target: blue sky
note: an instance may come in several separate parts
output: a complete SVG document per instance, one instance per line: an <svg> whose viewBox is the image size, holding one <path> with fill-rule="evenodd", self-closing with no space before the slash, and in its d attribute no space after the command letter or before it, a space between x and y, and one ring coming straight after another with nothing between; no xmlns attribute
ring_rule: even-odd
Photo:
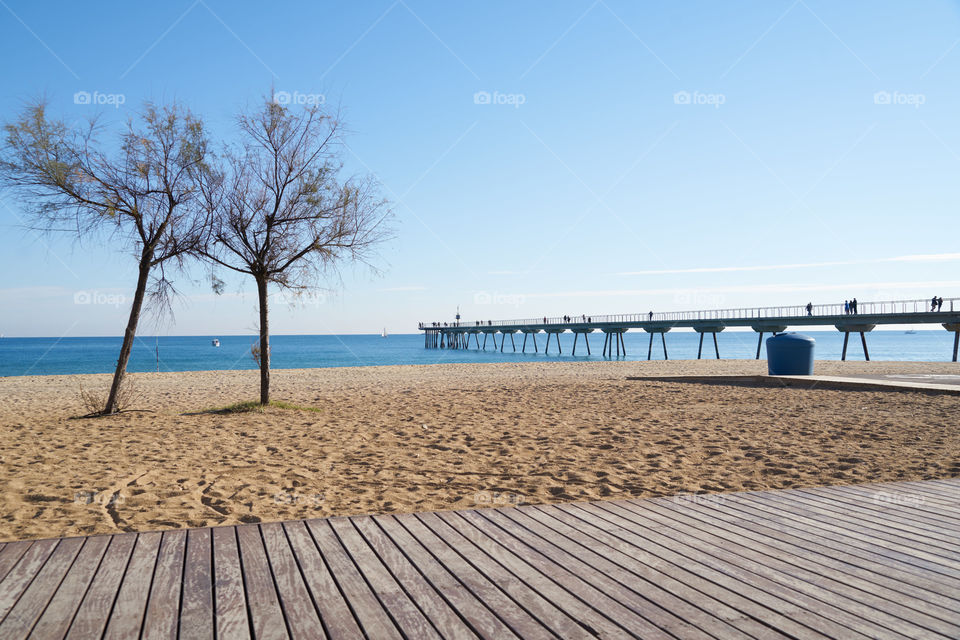
<svg viewBox="0 0 960 640"><path fill-rule="evenodd" d="M10 120L28 99L46 95L55 114L74 119L99 113L118 126L146 100L180 100L205 117L215 136L231 136L233 115L273 89L297 100L319 99L342 109L350 128L348 170L377 174L395 211L397 236L381 253L379 274L349 266L315 299L292 303L277 295L271 320L274 333L412 332L419 320L449 319L459 304L466 319L508 318L815 303L960 295L960 179L960 5L956 2L830 2L813 0L657 3L606 0L575 2L287 2L272 4L204 0L158 3L41 3L1 0L0 51L4 66L0 118ZM10 194L0 193L0 331L8 336L120 335L135 275L133 258L107 241L38 236L21 225L28 217ZM155 329L168 334L249 334L256 325L256 304L251 281L230 277L226 295L212 295L201 267L177 277L176 319ZM75 104L77 92L89 93L92 104Z"/></svg>

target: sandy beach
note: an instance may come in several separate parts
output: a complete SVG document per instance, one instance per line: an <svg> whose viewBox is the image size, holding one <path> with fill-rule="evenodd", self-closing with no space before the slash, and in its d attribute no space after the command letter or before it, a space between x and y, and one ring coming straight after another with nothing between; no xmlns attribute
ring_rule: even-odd
<svg viewBox="0 0 960 640"><path fill-rule="evenodd" d="M804 390L631 381L626 376L673 374L765 374L764 361L679 361L675 362L469 364L274 371L273 398L318 409L310 411L271 408L261 413L215 413L208 410L256 398L258 373L249 371L132 374L142 395L137 411L100 419L72 419L82 413L79 388L107 388L109 375L0 377L0 451L0 540L136 531L364 513L473 508L483 506L730 491L960 476L960 438L957 396L895 391ZM956 364L823 362L816 364L819 374L958 373Z"/></svg>

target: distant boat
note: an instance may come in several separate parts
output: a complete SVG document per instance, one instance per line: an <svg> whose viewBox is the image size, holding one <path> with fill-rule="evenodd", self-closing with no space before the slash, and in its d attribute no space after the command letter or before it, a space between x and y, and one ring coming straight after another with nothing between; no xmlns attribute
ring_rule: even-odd
<svg viewBox="0 0 960 640"><path fill-rule="evenodd" d="M219 339L216 339L216 338L212 340L211 343L213 347L220 347L220 343Z"/></svg>
<svg viewBox="0 0 960 640"><path fill-rule="evenodd" d="M387 338L388 336L388 334L386 328L383 328L381 335L382 338Z"/></svg>
<svg viewBox="0 0 960 640"><path fill-rule="evenodd" d="M908 330L904 332L904 333L908 335L916 334L918 332L914 330Z"/></svg>

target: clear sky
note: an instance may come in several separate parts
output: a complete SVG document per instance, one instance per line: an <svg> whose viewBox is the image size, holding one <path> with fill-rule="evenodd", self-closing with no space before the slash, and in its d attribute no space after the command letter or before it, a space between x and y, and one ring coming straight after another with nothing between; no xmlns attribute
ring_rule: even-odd
<svg viewBox="0 0 960 640"><path fill-rule="evenodd" d="M231 136L233 115L271 90L341 106L350 128L348 170L377 174L395 211L397 238L382 250L379 275L348 267L323 296L297 304L275 299L271 323L274 333L412 333L418 321L450 320L458 304L468 320L843 301L960 296L960 4L944 0L909 2L798 0L647 2L613 0L441 2L408 0L268 3L212 0L89 3L0 0L1 120L13 118L26 100L45 94L55 114L72 119L100 113L118 127L146 100L180 100L205 118L216 136ZM123 249L103 241L38 236L21 225L28 217L10 195L0 193L0 332L9 336L121 335L135 278L134 260ZM251 334L257 320L253 282L232 277L224 296L213 296L201 267L177 277L176 320L159 326L161 334Z"/></svg>

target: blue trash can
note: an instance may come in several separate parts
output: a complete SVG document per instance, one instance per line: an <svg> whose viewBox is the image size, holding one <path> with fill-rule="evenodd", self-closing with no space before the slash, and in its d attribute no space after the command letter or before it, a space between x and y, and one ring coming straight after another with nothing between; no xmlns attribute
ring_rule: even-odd
<svg viewBox="0 0 960 640"><path fill-rule="evenodd" d="M787 332L774 335L766 340L766 344L769 375L813 375L814 369L814 354L815 340L811 337L793 332Z"/></svg>

